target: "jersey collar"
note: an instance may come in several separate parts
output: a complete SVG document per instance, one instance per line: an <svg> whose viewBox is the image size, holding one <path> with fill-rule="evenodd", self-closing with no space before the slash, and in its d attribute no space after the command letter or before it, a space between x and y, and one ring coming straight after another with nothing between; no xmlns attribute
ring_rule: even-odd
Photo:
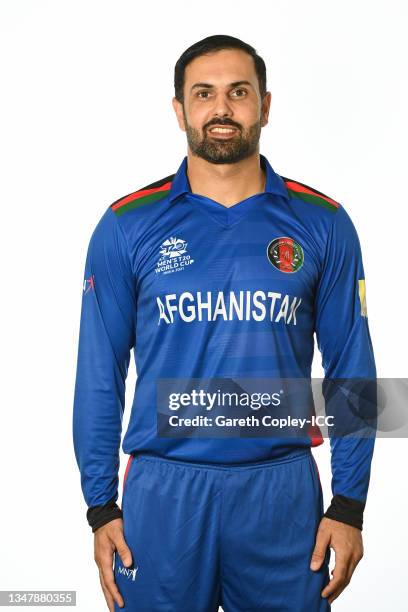
<svg viewBox="0 0 408 612"><path fill-rule="evenodd" d="M261 165L266 171L266 183L264 193L269 193L282 196L288 199L288 193L282 177L275 172L267 159L264 155L260 154L260 161ZM171 184L171 188L168 196L170 201L176 200L180 196L186 193L191 193L191 189L187 174L187 156L185 156L174 177Z"/></svg>

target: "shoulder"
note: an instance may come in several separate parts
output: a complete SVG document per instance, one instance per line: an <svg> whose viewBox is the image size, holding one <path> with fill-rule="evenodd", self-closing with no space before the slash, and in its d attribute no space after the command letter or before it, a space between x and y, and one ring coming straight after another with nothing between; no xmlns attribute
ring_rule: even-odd
<svg viewBox="0 0 408 612"><path fill-rule="evenodd" d="M175 173L158 180L117 199L106 207L95 227L91 237L91 242L94 250L98 244L106 248L129 250L151 227L159 221L169 204L168 196Z"/></svg>
<svg viewBox="0 0 408 612"><path fill-rule="evenodd" d="M149 212L155 204L166 199L170 191L173 179L176 174L172 174L140 188L114 201L109 207L116 217L121 217L132 211L143 209L144 212Z"/></svg>
<svg viewBox="0 0 408 612"><path fill-rule="evenodd" d="M351 217L343 203L314 187L294 179L288 178L280 175L286 187L289 199L290 211L307 230L321 250L325 249L327 244L334 241L340 244L359 243L357 232Z"/></svg>
<svg viewBox="0 0 408 612"><path fill-rule="evenodd" d="M116 248L131 252L136 249L139 243L148 232L166 217L165 212L170 206L169 194L175 174L172 174L137 189L117 199L106 207L96 231Z"/></svg>
<svg viewBox="0 0 408 612"><path fill-rule="evenodd" d="M286 177L281 175L288 193L289 198L310 205L309 209L312 211L326 210L330 213L337 213L342 209L342 204L338 201L330 196L311 186L297 180Z"/></svg>

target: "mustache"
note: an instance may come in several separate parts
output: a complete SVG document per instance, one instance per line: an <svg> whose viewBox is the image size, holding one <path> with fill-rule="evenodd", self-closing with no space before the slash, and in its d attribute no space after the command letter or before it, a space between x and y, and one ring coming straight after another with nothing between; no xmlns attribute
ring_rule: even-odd
<svg viewBox="0 0 408 612"><path fill-rule="evenodd" d="M233 127L237 129L241 129L240 126L229 120L214 120L207 124L204 129L208 129L215 125L222 126L228 126Z"/></svg>

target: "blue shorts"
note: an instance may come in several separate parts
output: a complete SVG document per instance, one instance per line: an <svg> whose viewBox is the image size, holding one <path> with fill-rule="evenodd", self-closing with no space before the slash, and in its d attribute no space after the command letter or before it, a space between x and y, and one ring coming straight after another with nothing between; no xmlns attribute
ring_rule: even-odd
<svg viewBox="0 0 408 612"><path fill-rule="evenodd" d="M129 569L123 566L119 553L115 553L114 574L116 583L125 601L125 607L120 609L115 602L115 612L217 612L221 606L224 612L254 612L258 610L274 612L327 612L331 607L320 593L329 581L329 548L322 568L316 572L309 569L317 528L323 513L322 491L316 464L310 449L300 449L283 458L253 463L229 465L187 462L143 454L130 456L125 477L122 504L125 539L133 555L133 564Z"/></svg>

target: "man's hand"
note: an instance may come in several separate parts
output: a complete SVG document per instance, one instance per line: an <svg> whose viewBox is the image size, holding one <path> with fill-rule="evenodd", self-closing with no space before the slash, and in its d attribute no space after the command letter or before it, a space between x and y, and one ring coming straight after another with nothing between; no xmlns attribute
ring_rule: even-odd
<svg viewBox="0 0 408 612"><path fill-rule="evenodd" d="M323 517L320 523L317 533L315 547L312 555L310 569L317 570L321 567L326 553L327 548L329 545L335 550L335 566L332 572L332 578L328 584L321 593L322 597L327 597L330 604L337 598L349 583L356 567L363 556L363 548L362 535L361 531L357 528L338 521Z"/></svg>
<svg viewBox="0 0 408 612"><path fill-rule="evenodd" d="M94 558L99 570L99 575L101 584L109 610L110 612L114 612L114 599L120 607L124 607L124 601L115 583L113 571L113 554L116 549L124 565L129 567L132 563L132 557L131 552L125 541L123 533L123 520L119 518L111 521L96 530L94 536Z"/></svg>

